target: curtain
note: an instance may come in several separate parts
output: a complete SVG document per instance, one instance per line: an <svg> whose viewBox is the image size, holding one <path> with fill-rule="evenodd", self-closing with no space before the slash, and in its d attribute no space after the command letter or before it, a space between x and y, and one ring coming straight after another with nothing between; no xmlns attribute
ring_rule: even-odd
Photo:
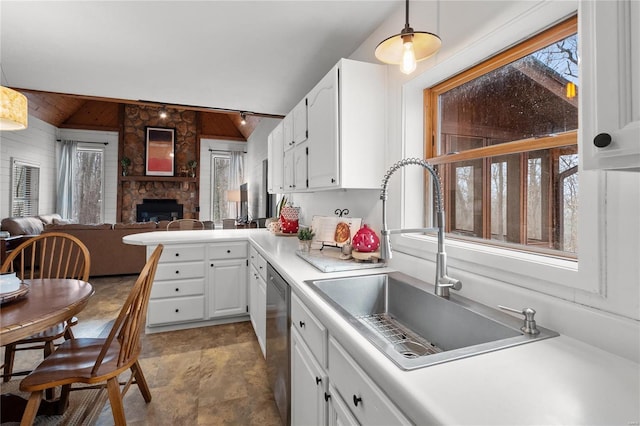
<svg viewBox="0 0 640 426"><path fill-rule="evenodd" d="M237 190L244 181L244 152L234 151L230 153L230 160L229 183L229 189Z"/></svg>
<svg viewBox="0 0 640 426"><path fill-rule="evenodd" d="M62 144L60 160L57 177L57 213L63 218L67 219L72 218L73 206L73 184L74 164L77 148L77 141L62 140Z"/></svg>
<svg viewBox="0 0 640 426"><path fill-rule="evenodd" d="M241 183L244 183L244 153L237 151L231 151L229 159L229 183L228 190L234 190L239 191ZM231 209L231 203L236 210L236 217L240 217L240 210L238 202L230 203L229 209Z"/></svg>

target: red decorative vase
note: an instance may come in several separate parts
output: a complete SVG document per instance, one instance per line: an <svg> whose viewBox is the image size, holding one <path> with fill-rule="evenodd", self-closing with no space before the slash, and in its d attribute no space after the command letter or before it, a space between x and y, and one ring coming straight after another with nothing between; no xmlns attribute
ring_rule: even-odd
<svg viewBox="0 0 640 426"><path fill-rule="evenodd" d="M357 231L352 240L353 249L359 252L372 252L376 251L379 247L380 243L379 238L374 231L369 228L368 225L365 224Z"/></svg>

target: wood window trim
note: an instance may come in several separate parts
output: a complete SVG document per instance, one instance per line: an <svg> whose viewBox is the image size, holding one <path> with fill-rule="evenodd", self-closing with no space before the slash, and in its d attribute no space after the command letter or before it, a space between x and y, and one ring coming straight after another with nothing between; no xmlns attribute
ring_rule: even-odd
<svg viewBox="0 0 640 426"><path fill-rule="evenodd" d="M517 45L473 67L430 88L424 89L423 94L424 115L425 157L433 164L438 164L437 138L438 132L438 98L441 94L492 71L528 55L557 41L577 33L578 29L578 23L577 14L568 19ZM575 144L577 144L577 131L574 131L575 137Z"/></svg>

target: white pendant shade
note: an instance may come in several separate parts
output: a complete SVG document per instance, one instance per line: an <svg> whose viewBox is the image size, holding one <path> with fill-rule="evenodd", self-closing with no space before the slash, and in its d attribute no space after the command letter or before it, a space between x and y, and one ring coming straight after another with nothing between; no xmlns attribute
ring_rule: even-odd
<svg viewBox="0 0 640 426"><path fill-rule="evenodd" d="M27 97L21 93L7 87L0 86L0 130L21 130L27 128L27 117L29 114L29 109L27 106Z"/></svg>
<svg viewBox="0 0 640 426"><path fill-rule="evenodd" d="M403 60L404 45L402 36L408 34L397 34L384 40L375 48L375 57L382 62L389 64L401 64ZM441 46L441 39L435 34L427 32L413 31L413 47L415 54L416 61L418 62L431 56L437 52Z"/></svg>
<svg viewBox="0 0 640 426"><path fill-rule="evenodd" d="M21 130L27 128L28 108L27 97L16 91L0 85L0 130Z"/></svg>

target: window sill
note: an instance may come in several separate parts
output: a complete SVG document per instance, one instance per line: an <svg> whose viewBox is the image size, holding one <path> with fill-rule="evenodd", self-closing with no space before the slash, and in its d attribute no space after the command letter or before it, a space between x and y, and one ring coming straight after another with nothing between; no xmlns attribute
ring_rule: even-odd
<svg viewBox="0 0 640 426"><path fill-rule="evenodd" d="M454 276L458 272L465 275L469 274L478 275L535 291L571 300L575 298L576 291L594 294L600 293L598 287L588 287L589 283L585 281L579 271L577 260L563 259L523 252L453 240L446 240L446 247L449 275ZM437 241L435 237L418 235L399 235L392 238L392 247L394 251L434 262L437 248Z"/></svg>

